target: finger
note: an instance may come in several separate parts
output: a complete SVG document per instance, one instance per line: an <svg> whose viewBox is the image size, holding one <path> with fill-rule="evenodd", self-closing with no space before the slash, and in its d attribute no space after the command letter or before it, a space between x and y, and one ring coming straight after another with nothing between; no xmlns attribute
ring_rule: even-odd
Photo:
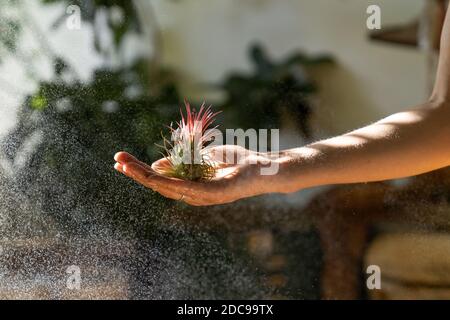
<svg viewBox="0 0 450 320"><path fill-rule="evenodd" d="M151 182L147 177L151 175L151 174L148 169L134 162L127 162L129 163L122 164L122 172L127 176L147 187L151 188L156 187L156 184L152 183Z"/></svg>
<svg viewBox="0 0 450 320"><path fill-rule="evenodd" d="M153 188L155 186L147 184L143 181L139 179L134 175L132 171L128 170L126 172L125 167L125 165L120 163L116 163L114 166L115 169L125 175L139 183L149 188Z"/></svg>
<svg viewBox="0 0 450 320"><path fill-rule="evenodd" d="M179 193L183 193L191 196L199 192L205 192L205 186L201 183L192 183L188 181L167 177L160 174L166 168L170 166L170 162L165 158L160 159L153 163L151 166L139 160L127 152L117 152L114 159L121 164L121 170L118 170L131 178L144 185L151 188L154 185L165 185L174 191ZM225 164L217 166L217 170L228 166ZM207 190L207 191L211 191L212 186L211 183ZM124 166L129 167L125 170ZM134 162L137 166L132 165Z"/></svg>
<svg viewBox="0 0 450 320"><path fill-rule="evenodd" d="M136 163L128 163L124 165L124 170L125 174L145 185L151 187L162 187L184 195L192 197L199 192L205 192L205 187L203 183L194 182L173 178L167 177L160 175L153 170L145 168ZM207 187L211 189L212 185Z"/></svg>
<svg viewBox="0 0 450 320"><path fill-rule="evenodd" d="M118 171L124 174L133 179L139 183L168 198L179 201L183 198L183 202L184 201L191 203L196 203L195 195L186 191L180 192L179 190L178 192L166 187L162 184L154 184L148 183L145 177L139 177L139 174L136 174L136 169L140 169L137 164L133 165L129 164L127 165L128 169L125 170L123 165L119 163L116 163L115 168ZM141 176L146 175L145 173L140 173ZM181 196L184 195L184 197Z"/></svg>
<svg viewBox="0 0 450 320"><path fill-rule="evenodd" d="M209 205L204 203L204 202L199 201L186 198L186 199L182 200L186 203L192 206L206 206Z"/></svg>
<svg viewBox="0 0 450 320"><path fill-rule="evenodd" d="M151 169L151 167L145 163L139 160L135 157L128 153L123 151L115 154L114 158L116 162L118 162L122 164L133 162L137 163L144 167L148 169Z"/></svg>
<svg viewBox="0 0 450 320"><path fill-rule="evenodd" d="M168 189L162 188L153 188L152 187L153 191L157 192L163 196L170 199L174 200L179 201L184 198L183 195Z"/></svg>
<svg viewBox="0 0 450 320"><path fill-rule="evenodd" d="M165 197L168 198L175 200L180 200L184 197L181 196L183 195L166 188L159 188L155 186L154 187L150 187L152 190L159 193ZM123 169L123 165L120 163L116 163L114 167L116 170L120 172L125 174L124 170Z"/></svg>
<svg viewBox="0 0 450 320"><path fill-rule="evenodd" d="M182 195L169 189L162 187L157 187L156 185L154 186L150 186L150 189L161 194L162 195L168 198L176 200L180 200L182 197ZM125 172L121 163L116 163L114 167L116 170L120 172L125 174ZM128 174L130 174L129 171Z"/></svg>
<svg viewBox="0 0 450 320"><path fill-rule="evenodd" d="M166 158L162 158L152 163L151 168L152 169L156 172L158 173L160 172L162 173L167 169L171 167L171 165L170 161Z"/></svg>
<svg viewBox="0 0 450 320"><path fill-rule="evenodd" d="M198 195L191 196L178 193L171 190L163 187L159 188L160 187L157 187L153 189L153 190L168 198L178 201L182 201L190 205L197 206L201 206L210 205L214 204L212 203L206 199L204 199Z"/></svg>
<svg viewBox="0 0 450 320"><path fill-rule="evenodd" d="M200 206L211 205L204 201L201 199L196 198L198 197L192 197L188 195L184 195L166 188L162 187L154 186L155 187L150 186L150 190L151 189L156 192L167 198L178 201L183 201L190 205L196 206ZM124 174L127 174L124 172L123 165L120 163L116 163L114 167L116 170Z"/></svg>
<svg viewBox="0 0 450 320"><path fill-rule="evenodd" d="M116 162L114 166L114 169L124 174L123 167L124 166L120 163Z"/></svg>
<svg viewBox="0 0 450 320"><path fill-rule="evenodd" d="M125 165L120 163L116 163L114 166L115 169L128 177L136 181L141 184L145 185L146 187L150 188L154 187L151 185L147 185L142 181L137 178L133 173L131 170L125 171Z"/></svg>
<svg viewBox="0 0 450 320"><path fill-rule="evenodd" d="M135 157L128 153L127 152L121 151L122 152L118 152L114 155L114 159L116 162L123 163L135 161L137 160Z"/></svg>
<svg viewBox="0 0 450 320"><path fill-rule="evenodd" d="M175 179L158 175L154 170L146 168L139 164L135 162L123 164L123 170L126 175L133 179L150 188L154 189L163 188L172 190L173 192L182 193L187 192L187 187L182 185L189 183L184 181L177 179L175 184Z"/></svg>

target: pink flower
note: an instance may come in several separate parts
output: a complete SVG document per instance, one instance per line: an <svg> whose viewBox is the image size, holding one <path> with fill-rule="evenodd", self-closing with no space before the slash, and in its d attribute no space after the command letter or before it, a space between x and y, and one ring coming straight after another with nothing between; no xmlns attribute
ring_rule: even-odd
<svg viewBox="0 0 450 320"><path fill-rule="evenodd" d="M195 180L210 179L214 176L215 170L208 160L206 146L211 141L212 135L212 130L208 130L219 112L213 113L210 106L206 108L204 102L201 106L198 112L192 109L189 103L185 100L186 116L180 109L181 119L177 124L176 128L170 126L171 136L171 142L164 138L164 148L166 152L165 158L168 160L168 166L163 170L163 174L170 176L188 180Z"/></svg>

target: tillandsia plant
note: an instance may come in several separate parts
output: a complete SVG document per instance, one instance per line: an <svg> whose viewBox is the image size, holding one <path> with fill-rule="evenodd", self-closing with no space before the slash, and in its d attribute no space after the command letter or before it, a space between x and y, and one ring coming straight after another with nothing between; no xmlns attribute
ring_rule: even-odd
<svg viewBox="0 0 450 320"><path fill-rule="evenodd" d="M204 102L201 106L198 112L191 108L189 103L185 100L186 116L180 109L181 119L177 124L175 128L170 125L171 141L163 137L165 154L163 154L167 161L166 165L158 170L164 175L181 179L194 181L209 180L213 178L215 173L215 168L211 160L208 156L208 144L212 141L214 128L210 128L214 121L214 119L219 112L214 113L211 109L211 106L206 107Z"/></svg>

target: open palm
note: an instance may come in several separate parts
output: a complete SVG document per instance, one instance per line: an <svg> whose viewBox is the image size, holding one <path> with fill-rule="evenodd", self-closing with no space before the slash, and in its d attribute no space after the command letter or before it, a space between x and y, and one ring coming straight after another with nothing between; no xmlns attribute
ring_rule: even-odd
<svg viewBox="0 0 450 320"><path fill-rule="evenodd" d="M209 148L208 157L215 168L215 175L211 180L195 182L168 177L162 174L164 168L170 165L168 160L164 158L154 162L151 166L140 161L126 152L120 152L115 155L115 169L147 187L168 198L176 200L181 200L191 205L202 206L228 203L239 199L264 193L267 186L261 179L260 170L262 164L266 165L271 160L262 155L238 146L228 145Z"/></svg>

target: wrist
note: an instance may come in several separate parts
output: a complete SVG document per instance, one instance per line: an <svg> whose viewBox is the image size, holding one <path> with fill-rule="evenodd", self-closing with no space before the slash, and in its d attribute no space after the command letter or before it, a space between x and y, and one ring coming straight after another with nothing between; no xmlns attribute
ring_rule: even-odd
<svg viewBox="0 0 450 320"><path fill-rule="evenodd" d="M316 185L316 182L311 180L317 178L317 173L313 174L315 164L321 155L320 151L314 148L306 147L297 148L281 152L278 158L272 161L277 161L278 170L276 174L272 176L270 182L274 191L272 192L283 193L292 193Z"/></svg>
<svg viewBox="0 0 450 320"><path fill-rule="evenodd" d="M301 161L300 157L293 157L289 155L279 159L280 160L276 160L278 165L278 170L277 174L273 176L272 183L271 181L273 187L277 193L290 193L298 191L303 188L298 182L301 180L298 176L301 174L298 171Z"/></svg>
<svg viewBox="0 0 450 320"><path fill-rule="evenodd" d="M276 159L274 158L264 164L261 164L258 169L258 184L262 192L260 193L289 193L294 192L300 189L300 187L298 188L294 185L294 181L298 180L292 176L292 168L296 166L293 162L299 161L289 156L284 156Z"/></svg>

